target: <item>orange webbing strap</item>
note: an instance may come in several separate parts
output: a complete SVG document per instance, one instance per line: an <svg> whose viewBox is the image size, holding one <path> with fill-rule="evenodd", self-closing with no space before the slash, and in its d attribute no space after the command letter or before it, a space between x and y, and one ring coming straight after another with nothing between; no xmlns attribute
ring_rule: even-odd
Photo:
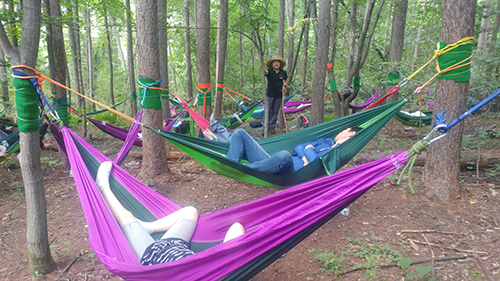
<svg viewBox="0 0 500 281"><path fill-rule="evenodd" d="M421 92L421 90L440 74L471 64L471 60L472 56L471 54L469 57L446 68L442 70L440 68L438 62L436 62L436 67L437 73L432 77L424 84L416 89L416 92L418 92L418 100L420 107L421 105L422 107L421 102L423 99Z"/></svg>
<svg viewBox="0 0 500 281"><path fill-rule="evenodd" d="M46 80L50 82L77 95L88 100L93 103L98 105L134 123L137 122L135 119L115 110L116 109L114 109L81 94L69 88L62 84L47 77L43 75L39 72L32 68L28 66L22 65L16 65L18 66L14 66L10 67L13 69L20 68L24 68L29 69L35 72L36 76L27 76L21 77L13 75L13 77L20 79L30 79L34 77L37 77L38 82L41 87L42 84L42 80Z"/></svg>
<svg viewBox="0 0 500 281"><path fill-rule="evenodd" d="M206 97L207 93L211 91L211 83L198 83L197 90L204 95L203 106L203 116L205 116L206 112ZM206 91L202 91L201 88L205 88L207 89Z"/></svg>
<svg viewBox="0 0 500 281"><path fill-rule="evenodd" d="M234 99L226 90L226 89L234 93L239 95L244 98L251 101L252 99L249 98L242 94L227 87L223 84L217 84L217 87L221 88L230 96Z"/></svg>

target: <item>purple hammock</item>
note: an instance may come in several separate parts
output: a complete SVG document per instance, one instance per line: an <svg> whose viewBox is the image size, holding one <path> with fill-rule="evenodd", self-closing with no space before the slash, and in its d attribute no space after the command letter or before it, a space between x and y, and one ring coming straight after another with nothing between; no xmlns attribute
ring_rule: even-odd
<svg viewBox="0 0 500 281"><path fill-rule="evenodd" d="M90 244L100 260L109 271L127 280L190 280L249 279L296 245L383 178L391 174L407 162L406 151L278 192L268 196L240 205L212 213L201 215L192 240L192 248L197 254L177 261L149 266L141 265L129 245L120 227L109 210L101 194L94 181L99 164L109 159L67 128L62 128L62 134L76 185L88 226ZM110 185L118 198L123 193L135 198L140 208L136 209L123 203L138 219L144 219L138 214L141 207L157 219L182 208L137 180L115 163L110 178ZM225 243L221 243L226 232L233 222L241 222L245 227L247 233ZM198 245L204 245L205 249L194 249Z"/></svg>

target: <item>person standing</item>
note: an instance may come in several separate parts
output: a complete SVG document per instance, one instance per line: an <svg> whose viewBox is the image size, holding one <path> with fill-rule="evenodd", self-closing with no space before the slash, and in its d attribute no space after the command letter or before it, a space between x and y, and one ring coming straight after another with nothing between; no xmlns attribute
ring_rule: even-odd
<svg viewBox="0 0 500 281"><path fill-rule="evenodd" d="M266 63L267 69L265 69L265 73L268 82L266 92L267 100L267 104L269 108L268 122L269 126L270 133L274 135L278 114L282 104L283 95L286 89L288 81L288 77L286 71L282 69L285 67L286 63L282 57L278 56L274 56L269 59ZM264 136L264 128L262 133Z"/></svg>

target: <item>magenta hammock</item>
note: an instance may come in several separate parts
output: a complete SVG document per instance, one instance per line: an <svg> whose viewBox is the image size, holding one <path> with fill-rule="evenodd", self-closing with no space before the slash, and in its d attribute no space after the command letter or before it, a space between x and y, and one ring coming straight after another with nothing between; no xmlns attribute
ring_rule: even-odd
<svg viewBox="0 0 500 281"><path fill-rule="evenodd" d="M69 160L88 226L90 244L100 260L109 271L127 280L245 280L249 279L300 242L379 181L393 172L406 163L406 152L400 153L278 192L268 196L240 205L208 214L201 215L192 242L192 247L196 254L192 256L173 262L148 266L141 265L134 254L120 228L107 206L94 181L100 163L108 160L104 155L67 128L63 128L62 133ZM181 207L140 182L114 163L110 179L111 188L125 207L140 219L148 221L165 216ZM235 222L242 222L248 233L225 243L221 243L228 228Z"/></svg>

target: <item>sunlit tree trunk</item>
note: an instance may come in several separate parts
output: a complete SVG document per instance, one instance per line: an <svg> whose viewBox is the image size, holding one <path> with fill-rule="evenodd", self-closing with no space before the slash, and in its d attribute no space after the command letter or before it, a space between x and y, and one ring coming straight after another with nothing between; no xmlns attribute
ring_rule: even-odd
<svg viewBox="0 0 500 281"><path fill-rule="evenodd" d="M68 31L69 43L71 51L71 57L73 77L73 89L80 94L84 94L83 87L82 75L81 70L81 52L79 35L80 31L79 25L78 10L78 4L77 0L73 0L70 7L67 8L67 13L72 14L71 25L69 25ZM79 110L81 113L81 108L82 102L78 103ZM75 96L77 102L81 97ZM86 123L87 122L83 122L85 127Z"/></svg>
<svg viewBox="0 0 500 281"><path fill-rule="evenodd" d="M484 3L483 15L481 19L481 26L479 35L478 40L478 44L477 48L480 49L486 48L489 35L489 31L491 22L491 15L493 4L493 0L485 0Z"/></svg>
<svg viewBox="0 0 500 281"><path fill-rule="evenodd" d="M496 43L500 25L500 0L498 0L496 14L496 16L492 31L492 35L490 39L490 44L489 53L494 55ZM487 66L487 70L486 75L491 76L492 75L493 65L490 61Z"/></svg>
<svg viewBox="0 0 500 281"><path fill-rule="evenodd" d="M7 76L7 72L6 67L2 66L0 66L0 76L1 90L1 94L3 106L3 110L4 110L10 106L10 102L8 84L9 79ZM5 55L1 47L0 49L0 60L5 60Z"/></svg>
<svg viewBox="0 0 500 281"><path fill-rule="evenodd" d="M277 55L283 57L284 57L284 39L285 19L285 0L279 0L279 5L278 32L278 50ZM269 56L272 56L271 52Z"/></svg>
<svg viewBox="0 0 500 281"><path fill-rule="evenodd" d="M20 124L20 152L18 156L22 174L25 193L27 215L26 220L27 227L26 234L28 253L28 259L30 267L30 274L46 274L53 270L55 264L50 252L47 229L47 217L46 202L40 158L40 143L38 130L33 131ZM0 45L11 65L24 65L35 68L37 59L40 35L41 17L41 0L22 1L22 11L21 44L16 46L10 42L2 22L0 20ZM18 81L21 87L17 89L19 93L28 94L25 98L36 95L35 90L27 80ZM26 112L33 110L39 113L35 102L33 106L17 102L18 114L18 121L26 116ZM34 75L32 71L22 68L21 71L28 75ZM35 128L37 128L38 120L36 120ZM31 120L22 120L27 122Z"/></svg>
<svg viewBox="0 0 500 281"><path fill-rule="evenodd" d="M395 6L393 18L392 22L391 37L389 55L389 65L391 69L399 69L403 51L404 37L405 33L406 19L408 4L408 0L395 0L394 4ZM386 103L394 102L398 100L398 92L390 96L386 99ZM390 85L385 85L385 91L387 94L392 86ZM416 43L418 44L418 40Z"/></svg>
<svg viewBox="0 0 500 281"><path fill-rule="evenodd" d="M125 12L126 30L127 52L128 79L129 90L132 97L132 111L134 116L138 113L137 103L137 99L135 75L135 71L134 54L133 50L134 48L132 34L132 22L133 20L131 16L130 4L130 0L125 0Z"/></svg>
<svg viewBox="0 0 500 281"><path fill-rule="evenodd" d="M414 57L413 67L416 67L419 54L419 49L422 36L423 29L424 23L424 19L423 17L420 21L417 32L416 42L414 50L413 59ZM424 15L425 15L427 0L423 0L421 3L422 7L421 14Z"/></svg>
<svg viewBox="0 0 500 281"><path fill-rule="evenodd" d="M110 94L111 104L115 104L114 95L114 90L113 81L114 77L113 70L113 63L112 48L110 34L110 30L108 22L108 13L106 9L104 11L104 21L105 25L106 37L108 53L108 57L109 77L109 88Z"/></svg>
<svg viewBox="0 0 500 281"><path fill-rule="evenodd" d="M196 22L196 39L197 43L196 47L197 67L197 81L198 87L197 91L206 93L206 102L200 93L198 101L198 111L205 119L209 119L212 112L211 101L210 99L210 103L208 97L211 96L212 91L209 86L211 82L210 67L210 13L210 0L195 0Z"/></svg>
<svg viewBox="0 0 500 281"><path fill-rule="evenodd" d="M228 0L219 0L218 22L217 37L217 44L216 67L216 83L224 83L224 76L227 46L227 40L228 32L227 34L228 18ZM222 118L222 108L223 90L216 86L215 113L215 118Z"/></svg>
<svg viewBox="0 0 500 281"><path fill-rule="evenodd" d="M166 11L167 0L158 0L158 34L159 48L160 70L160 76L162 80L162 86L169 90L168 59L168 49L167 26L167 20ZM168 92L162 92L162 119L165 120L171 116L170 108L170 104L168 98Z"/></svg>
<svg viewBox="0 0 500 281"><path fill-rule="evenodd" d="M158 81L160 71L158 49L158 35L157 0L137 0L136 5L137 48L138 58L138 72L140 79L145 78L149 78L154 81ZM146 179L163 173L168 170L165 145L164 140L161 136L148 129L143 128L143 148L143 158L141 176ZM149 105L144 107L142 123L153 129L161 129L162 125L162 110L151 108ZM161 103L159 96L156 96L156 102Z"/></svg>
<svg viewBox="0 0 500 281"><path fill-rule="evenodd" d="M318 42L317 47L315 50L315 55L314 73L312 85L311 104L311 125L316 125L322 123L324 120L324 93L326 73L325 68L328 61L328 56L330 36L331 16L330 12L331 10L331 0L319 0L318 12L318 21L317 36Z"/></svg>
<svg viewBox="0 0 500 281"><path fill-rule="evenodd" d="M306 85L307 81L306 82L307 76L308 55L309 45L309 38L310 20L308 20L303 24L305 24L304 31L305 34L304 39L304 47L302 51L302 60L301 81L301 86L302 86ZM312 1L306 0L304 0L304 6L309 8L305 9L305 13L308 12L305 15L305 18L309 19L310 6Z"/></svg>
<svg viewBox="0 0 500 281"><path fill-rule="evenodd" d="M116 45L117 48L120 60L120 64L122 69L126 69L126 65L125 56L122 47L121 39L119 31L117 29L117 24L114 17L110 14L110 16L109 18L111 26L110 25L111 32L115 38L117 46Z"/></svg>
<svg viewBox="0 0 500 281"><path fill-rule="evenodd" d="M85 10L85 22L86 26L87 44L87 58L88 78L88 82L89 92L90 98L94 99L94 82L93 75L94 77L93 64L93 56L92 37L91 24L90 9L88 6ZM96 110L96 106L94 103L90 103L90 108L93 112L94 111Z"/></svg>
<svg viewBox="0 0 500 281"><path fill-rule="evenodd" d="M191 59L190 30L190 0L184 0L184 24L186 28L185 30L184 45L185 56L186 66L186 88L187 98L193 98L193 90L192 67Z"/></svg>
<svg viewBox="0 0 500 281"><path fill-rule="evenodd" d="M329 61L331 64L331 68L327 69L328 74L328 78L330 82L336 85L335 76L335 58L336 52L337 30L338 24L337 26L338 16L338 8L339 0L333 0L332 7L332 23L330 43L330 57ZM339 96L338 95L338 90L333 89L330 87L333 103L334 101L335 112L335 116L338 117L343 115Z"/></svg>
<svg viewBox="0 0 500 281"><path fill-rule="evenodd" d="M460 191L460 183L459 179L460 169L460 156L462 137L464 127L464 123L460 122L449 131L446 137L431 144L428 148L427 153L426 164L424 170L424 184L428 195L434 197L443 202L448 202L456 199ZM449 44L456 42L461 39L466 37L470 37L474 35L474 18L476 6L476 0L444 0L442 13L440 41ZM444 109L447 122L450 122L458 117L466 111L467 95L469 87L469 81L457 83L452 80L440 79L436 81L436 90L434 108L434 112L440 112Z"/></svg>

